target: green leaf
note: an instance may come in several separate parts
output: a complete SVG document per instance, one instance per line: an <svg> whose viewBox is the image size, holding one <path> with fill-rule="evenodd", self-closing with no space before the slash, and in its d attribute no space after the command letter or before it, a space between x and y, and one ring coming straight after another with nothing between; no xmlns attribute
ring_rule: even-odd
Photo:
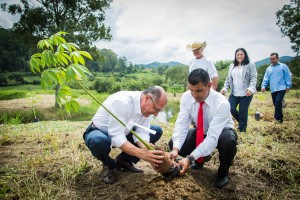
<svg viewBox="0 0 300 200"><path fill-rule="evenodd" d="M80 55L78 58L79 62L83 65L85 65L85 61L83 57Z"/></svg>
<svg viewBox="0 0 300 200"><path fill-rule="evenodd" d="M72 65L70 65L67 67L66 74L66 78L68 81L72 80L76 80L76 75L72 68Z"/></svg>
<svg viewBox="0 0 300 200"><path fill-rule="evenodd" d="M35 58L41 58L42 56L42 54L41 53L38 53L34 54L30 57Z"/></svg>
<svg viewBox="0 0 300 200"><path fill-rule="evenodd" d="M70 34L68 32L60 31L55 34L59 35L63 35Z"/></svg>
<svg viewBox="0 0 300 200"><path fill-rule="evenodd" d="M41 77L41 83L43 88L45 89L52 86L52 84L51 80L48 75L47 72L47 70L46 70L42 72Z"/></svg>
<svg viewBox="0 0 300 200"><path fill-rule="evenodd" d="M56 74L58 79L58 83L61 85L63 85L65 81L66 77L66 73L62 70L59 70L58 74L57 72Z"/></svg>
<svg viewBox="0 0 300 200"><path fill-rule="evenodd" d="M92 60L93 60L92 56L87 52L85 51L78 51L80 54Z"/></svg>
<svg viewBox="0 0 300 200"><path fill-rule="evenodd" d="M57 36L58 40L62 41L60 42L62 43L66 43L66 41L63 37L59 36Z"/></svg>
<svg viewBox="0 0 300 200"><path fill-rule="evenodd" d="M41 72L40 69L39 64L37 60L37 58L31 58L30 61L30 65L31 71L35 73L35 70L39 72Z"/></svg>
<svg viewBox="0 0 300 200"><path fill-rule="evenodd" d="M65 49L70 52L72 52L72 50L69 44L62 44L62 45L64 48Z"/></svg>
<svg viewBox="0 0 300 200"><path fill-rule="evenodd" d="M76 51L78 49L80 49L78 45L74 43L66 43L70 45L70 47Z"/></svg>
<svg viewBox="0 0 300 200"><path fill-rule="evenodd" d="M65 96L71 96L71 88L65 85L63 86L59 89L59 92Z"/></svg>
<svg viewBox="0 0 300 200"><path fill-rule="evenodd" d="M58 84L59 78L58 80L57 73L60 71L57 69L52 69L54 68L46 70L45 69L46 73L46 74L52 82L56 84L57 82Z"/></svg>
<svg viewBox="0 0 300 200"><path fill-rule="evenodd" d="M71 108L73 111L78 112L78 109L80 106L78 102L76 100L72 99L70 102Z"/></svg>

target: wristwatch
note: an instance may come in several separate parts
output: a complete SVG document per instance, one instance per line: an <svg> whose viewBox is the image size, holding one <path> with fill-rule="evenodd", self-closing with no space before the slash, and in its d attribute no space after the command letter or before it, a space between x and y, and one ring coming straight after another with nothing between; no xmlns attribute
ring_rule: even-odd
<svg viewBox="0 0 300 200"><path fill-rule="evenodd" d="M195 160L194 157L190 155L186 156L187 159L189 159L191 165Z"/></svg>

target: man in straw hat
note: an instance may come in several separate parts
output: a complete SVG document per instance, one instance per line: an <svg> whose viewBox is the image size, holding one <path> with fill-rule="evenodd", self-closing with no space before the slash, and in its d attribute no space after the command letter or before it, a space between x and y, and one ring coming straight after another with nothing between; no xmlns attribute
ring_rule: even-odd
<svg viewBox="0 0 300 200"><path fill-rule="evenodd" d="M190 45L189 43L186 47L187 50L192 51L193 51L193 55L196 57L189 63L189 73L196 69L201 68L208 72L209 76L212 81L212 87L215 91L217 89L218 81L218 74L215 66L211 61L207 60L205 56L203 55L203 51L207 44L206 41L202 42L197 41L193 43Z"/></svg>

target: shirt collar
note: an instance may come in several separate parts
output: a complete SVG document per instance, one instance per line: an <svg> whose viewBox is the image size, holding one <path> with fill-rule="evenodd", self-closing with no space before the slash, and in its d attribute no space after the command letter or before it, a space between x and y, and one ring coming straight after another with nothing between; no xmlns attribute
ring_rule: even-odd
<svg viewBox="0 0 300 200"><path fill-rule="evenodd" d="M205 104L207 104L209 107L213 101L213 93L215 92L211 87L209 94L205 100L205 102L204 100ZM192 100L193 103L197 103L199 102L195 102L197 101L193 98L193 102Z"/></svg>
<svg viewBox="0 0 300 200"><path fill-rule="evenodd" d="M270 66L276 67L274 66L280 65L280 62L277 63L273 65Z"/></svg>
<svg viewBox="0 0 300 200"><path fill-rule="evenodd" d="M134 98L133 103L134 103L133 107L134 105L134 114L138 115L142 115L141 108L141 98L142 92L139 92Z"/></svg>

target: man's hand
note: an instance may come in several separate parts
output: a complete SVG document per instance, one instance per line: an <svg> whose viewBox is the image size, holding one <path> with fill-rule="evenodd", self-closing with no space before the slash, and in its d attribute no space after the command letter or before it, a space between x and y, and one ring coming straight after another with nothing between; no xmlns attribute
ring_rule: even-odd
<svg viewBox="0 0 300 200"><path fill-rule="evenodd" d="M225 95L226 93L226 91L222 89L221 92L222 95Z"/></svg>
<svg viewBox="0 0 300 200"><path fill-rule="evenodd" d="M140 149L138 156L141 159L145 161L150 163L151 165L152 166L157 167L158 165L159 164L163 162L164 156L164 152L160 150L154 150Z"/></svg>
<svg viewBox="0 0 300 200"><path fill-rule="evenodd" d="M175 160L178 156L179 151L178 148L174 147L173 149L169 154L169 158L174 161L175 161Z"/></svg>
<svg viewBox="0 0 300 200"><path fill-rule="evenodd" d="M188 158L185 158L181 159L178 163L178 165L182 167L181 172L180 170L180 175L186 175L184 174L188 171L190 164L191 164L189 159Z"/></svg>
<svg viewBox="0 0 300 200"><path fill-rule="evenodd" d="M265 88L261 88L261 91L264 92L267 90Z"/></svg>
<svg viewBox="0 0 300 200"><path fill-rule="evenodd" d="M252 93L248 88L246 91L246 96L251 96L252 94Z"/></svg>
<svg viewBox="0 0 300 200"><path fill-rule="evenodd" d="M290 89L289 90L287 87L286 92L289 92Z"/></svg>

